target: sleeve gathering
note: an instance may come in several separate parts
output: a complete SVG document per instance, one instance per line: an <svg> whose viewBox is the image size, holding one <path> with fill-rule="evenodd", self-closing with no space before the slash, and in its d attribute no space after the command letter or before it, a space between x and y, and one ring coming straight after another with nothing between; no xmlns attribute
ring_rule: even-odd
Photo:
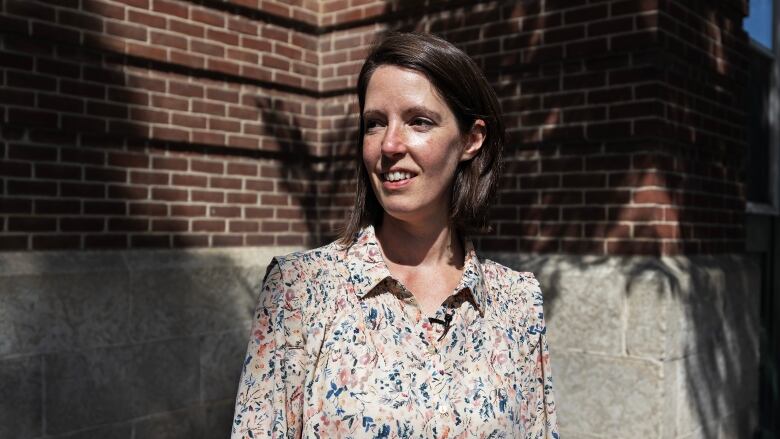
<svg viewBox="0 0 780 439"><path fill-rule="evenodd" d="M275 258L268 268L254 315L250 339L241 374L236 400L231 439L264 438L301 438L302 420L303 384L308 366L304 348L303 319L299 299L294 288L285 281L279 261Z"/></svg>

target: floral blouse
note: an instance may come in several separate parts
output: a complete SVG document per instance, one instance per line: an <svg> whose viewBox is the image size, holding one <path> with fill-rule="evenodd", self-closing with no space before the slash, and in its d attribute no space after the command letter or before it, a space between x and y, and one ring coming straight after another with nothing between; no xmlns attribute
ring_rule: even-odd
<svg viewBox="0 0 780 439"><path fill-rule="evenodd" d="M237 395L231 439L262 438L559 438L540 288L532 274L516 272L492 261L479 262L470 242L466 242L464 272L459 285L437 310L433 319L425 318L412 294L390 274L383 260L372 226L364 228L348 249L335 244L274 259L264 281Z"/></svg>

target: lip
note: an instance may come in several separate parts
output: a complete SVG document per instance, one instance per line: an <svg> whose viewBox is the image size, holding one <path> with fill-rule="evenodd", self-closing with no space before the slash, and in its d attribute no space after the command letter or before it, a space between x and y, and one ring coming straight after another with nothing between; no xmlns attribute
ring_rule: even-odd
<svg viewBox="0 0 780 439"><path fill-rule="evenodd" d="M413 177L404 180L391 182L392 181L381 180L382 183L382 187L388 190L393 190L402 188L409 185L416 177L416 175L411 176Z"/></svg>

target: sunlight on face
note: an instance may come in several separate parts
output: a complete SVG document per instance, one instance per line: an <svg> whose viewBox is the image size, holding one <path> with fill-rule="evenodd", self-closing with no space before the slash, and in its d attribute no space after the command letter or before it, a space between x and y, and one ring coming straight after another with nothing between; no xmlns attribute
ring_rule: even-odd
<svg viewBox="0 0 780 439"><path fill-rule="evenodd" d="M468 149L468 137L461 134L455 116L430 82L424 75L415 71L386 65L378 68L372 75L367 87L364 112L363 160L369 175L373 189L386 214L403 221L412 222L429 220L447 214L451 187L458 162L474 156Z"/></svg>

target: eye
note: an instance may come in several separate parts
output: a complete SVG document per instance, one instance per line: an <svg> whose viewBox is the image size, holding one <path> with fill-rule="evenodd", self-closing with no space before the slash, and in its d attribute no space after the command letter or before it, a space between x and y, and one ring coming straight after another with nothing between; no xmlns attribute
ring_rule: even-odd
<svg viewBox="0 0 780 439"><path fill-rule="evenodd" d="M369 133L382 126L382 122L380 120L376 119L366 119L364 122L364 132Z"/></svg>
<svg viewBox="0 0 780 439"><path fill-rule="evenodd" d="M433 127L435 123L431 120L427 118L421 117L416 117L411 121L411 125L418 127L427 128Z"/></svg>

